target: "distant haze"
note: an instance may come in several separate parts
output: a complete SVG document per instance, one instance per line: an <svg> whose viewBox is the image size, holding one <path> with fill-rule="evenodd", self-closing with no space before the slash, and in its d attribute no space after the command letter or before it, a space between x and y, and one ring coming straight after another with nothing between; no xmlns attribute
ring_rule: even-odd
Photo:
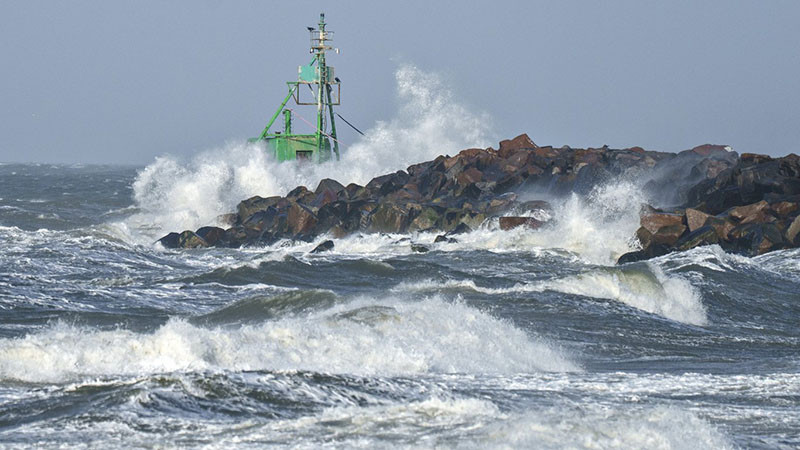
<svg viewBox="0 0 800 450"><path fill-rule="evenodd" d="M147 164L160 154L186 156L258 135L286 93L285 81L295 79L297 66L309 62L307 26L315 26L323 10L341 53L328 58L343 82L341 114L364 130L395 115L397 104L394 72L405 63L443 78L457 103L486 116L494 139L510 138L525 131L539 145L639 147L673 152L705 143L729 144L737 151L778 155L800 151L800 1L655 1L320 2L209 2L8 1L0 3L0 161ZM353 143L358 135L339 123L343 142Z"/></svg>

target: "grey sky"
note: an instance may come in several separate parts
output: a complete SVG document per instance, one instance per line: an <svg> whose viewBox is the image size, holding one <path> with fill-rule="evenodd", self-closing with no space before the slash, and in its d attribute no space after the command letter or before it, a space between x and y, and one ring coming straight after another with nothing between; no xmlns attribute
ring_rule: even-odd
<svg viewBox="0 0 800 450"><path fill-rule="evenodd" d="M539 145L642 147L659 150L677 151L708 142L733 145L737 151L776 154L799 152L800 132L800 1L652 1L328 2L213 2L5 1L0 4L0 161L127 163L145 164L161 153L186 155L258 134L279 103L299 64L308 63L308 26L314 25L323 10L342 53L329 58L343 82L342 115L363 128L392 117L396 107L393 74L400 60L442 75L463 103L492 117L496 139L527 132ZM342 141L356 139L348 130Z"/></svg>

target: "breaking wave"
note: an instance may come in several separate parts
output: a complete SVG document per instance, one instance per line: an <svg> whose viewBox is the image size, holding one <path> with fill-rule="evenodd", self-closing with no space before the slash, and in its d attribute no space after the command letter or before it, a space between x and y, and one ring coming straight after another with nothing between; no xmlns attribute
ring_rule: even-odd
<svg viewBox="0 0 800 450"><path fill-rule="evenodd" d="M509 373L577 370L577 366L560 353L558 349L531 337L509 324L460 303L448 303L433 297L417 302L359 300L299 317L291 315L263 323L232 328L202 328L174 318L151 334L141 334L121 329L105 331L58 324L41 333L28 335L24 338L0 340L0 379L13 379L34 382L59 381L90 376L130 375L188 371L221 370L243 370L308 371L364 375L386 375L428 373Z"/></svg>
<svg viewBox="0 0 800 450"><path fill-rule="evenodd" d="M342 151L342 161L316 165L289 163L278 164L257 144L233 143L222 148L203 152L186 162L169 156L159 157L139 173L134 185L134 199L140 211L127 222L151 239L167 231L191 229L214 223L218 215L233 211L238 202L254 195L266 196L283 195L301 184L313 190L321 179L332 178L346 185L352 182L364 184L376 176L405 168L412 164L432 159L441 154L454 153L468 147L486 147L489 123L485 114L476 114L456 102L453 95L436 75L422 72L414 66L404 65L396 71L396 87L400 105L395 117L387 121L379 121L367 131L364 137Z"/></svg>
<svg viewBox="0 0 800 450"><path fill-rule="evenodd" d="M511 287L495 288L479 286L472 280L448 280L444 281L424 280L401 283L392 289L398 292L435 292L443 289L472 291L492 295L515 293L553 291L569 294L617 301L643 311L661 316L674 321L696 325L706 325L708 321L706 311L700 293L685 279L675 275L667 275L658 267L651 263L646 263L643 271L641 266L614 268L601 268L576 275L533 283L520 283Z"/></svg>

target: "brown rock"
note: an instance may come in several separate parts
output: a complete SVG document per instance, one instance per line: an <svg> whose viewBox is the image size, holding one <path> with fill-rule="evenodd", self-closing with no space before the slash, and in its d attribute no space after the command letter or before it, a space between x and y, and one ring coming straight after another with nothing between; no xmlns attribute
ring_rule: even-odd
<svg viewBox="0 0 800 450"><path fill-rule="evenodd" d="M774 217L770 220L771 215L768 213L769 205L766 201L763 200L756 203L732 208L728 212L729 216L743 223L760 223L770 221L774 221Z"/></svg>
<svg viewBox="0 0 800 450"><path fill-rule="evenodd" d="M482 181L483 175L481 171L475 168L470 168L458 174L456 177L458 184L463 186L467 185L471 183L476 183Z"/></svg>
<svg viewBox="0 0 800 450"><path fill-rule="evenodd" d="M713 227L709 226L703 226L683 236L676 242L675 247L679 250L687 250L698 246L716 244L719 242L719 237Z"/></svg>
<svg viewBox="0 0 800 450"><path fill-rule="evenodd" d="M693 232L698 229L704 226L708 218L712 216L696 209L686 208L686 214L687 224L690 232Z"/></svg>
<svg viewBox="0 0 800 450"><path fill-rule="evenodd" d="M786 201L781 201L771 205L771 209L780 217L784 218L788 217L793 213L799 209L800 209L800 205L798 203Z"/></svg>
<svg viewBox="0 0 800 450"><path fill-rule="evenodd" d="M255 196L239 203L237 207L237 211L239 219L239 224L245 221L256 212L265 210L270 207L278 203L282 198L279 196L274 196L266 198L263 198L259 196Z"/></svg>
<svg viewBox="0 0 800 450"><path fill-rule="evenodd" d="M743 153L740 157L741 162L744 164L759 164L765 162L771 161L772 159L770 156L761 154Z"/></svg>
<svg viewBox="0 0 800 450"><path fill-rule="evenodd" d="M651 213L641 217L640 222L643 227L647 229L650 233L655 234L663 227L683 225L684 216L682 215L670 213Z"/></svg>
<svg viewBox="0 0 800 450"><path fill-rule="evenodd" d="M523 226L527 228L534 229L540 228L542 226L543 222L540 221L531 217L523 217L508 216L504 217L499 217L499 225L501 230L510 230L519 227Z"/></svg>
<svg viewBox="0 0 800 450"><path fill-rule="evenodd" d="M791 223L787 229L786 234L787 241L789 241L792 245L796 246L800 246L800 216L797 216Z"/></svg>
<svg viewBox="0 0 800 450"><path fill-rule="evenodd" d="M727 240L730 232L736 225L730 221L725 219L714 216L709 216L705 222L705 225L710 226L714 229L717 235L720 240Z"/></svg>
<svg viewBox="0 0 800 450"><path fill-rule="evenodd" d="M203 239L192 231L186 230L179 235L178 240L178 246L182 248L197 248L208 247L208 243Z"/></svg>
<svg viewBox="0 0 800 450"><path fill-rule="evenodd" d="M500 147L498 151L503 157L508 157L504 153L509 153L517 150L524 149L535 149L539 147L531 140L527 134L522 134L510 140L504 140L500 142Z"/></svg>
<svg viewBox="0 0 800 450"><path fill-rule="evenodd" d="M295 202L294 202L288 207L287 220L287 231L294 235L302 235L308 233L317 223L317 218L310 209L305 206Z"/></svg>
<svg viewBox="0 0 800 450"><path fill-rule="evenodd" d="M382 203L377 206L370 216L370 221L369 230L374 232L397 233L405 232L409 222L409 216L408 212L403 206L390 203Z"/></svg>
<svg viewBox="0 0 800 450"><path fill-rule="evenodd" d="M652 240L652 244L661 244L669 246L673 246L686 231L687 227L681 224L671 225L663 226L657 230L657 232L653 233Z"/></svg>
<svg viewBox="0 0 800 450"><path fill-rule="evenodd" d="M196 230L195 234L200 237L206 242L208 246L214 246L222 237L225 233L224 229L217 227L209 226L205 226L207 227L202 227Z"/></svg>
<svg viewBox="0 0 800 450"><path fill-rule="evenodd" d="M408 231L412 232L417 231L427 230L435 227L439 221L441 215L439 211L432 207L424 207L414 219L409 226Z"/></svg>

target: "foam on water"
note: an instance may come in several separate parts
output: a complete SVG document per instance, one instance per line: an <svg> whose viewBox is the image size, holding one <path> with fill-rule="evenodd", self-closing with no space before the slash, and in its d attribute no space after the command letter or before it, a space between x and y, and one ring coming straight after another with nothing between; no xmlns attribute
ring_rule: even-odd
<svg viewBox="0 0 800 450"><path fill-rule="evenodd" d="M545 370L559 371L578 369L558 349L531 337L509 324L460 303L448 303L433 297L419 302L359 300L301 317L287 317L257 325L210 329L193 326L182 320L172 320L151 334L140 334L121 329L102 331L59 324L43 332L16 339L0 339L0 379L13 379L37 382L66 380L77 377L207 370L305 370L329 373L344 373L368 375L434 373L512 373Z"/></svg>
<svg viewBox="0 0 800 450"><path fill-rule="evenodd" d="M717 449L733 448L731 442L713 426L690 412L672 407L641 407L617 406L610 408L587 405L579 408L558 407L524 413L505 422L497 423L489 433L484 445L493 448L504 448L508 446L515 448L623 448L674 449L678 448Z"/></svg>
<svg viewBox="0 0 800 450"><path fill-rule="evenodd" d="M648 270L625 268L614 268L594 270L577 275L543 282L532 287L537 289L550 290L571 294L618 301L638 309L680 322L696 325L707 325L706 311L699 293L686 279L676 275L666 275L656 264L646 263Z"/></svg>
<svg viewBox="0 0 800 450"><path fill-rule="evenodd" d="M166 231L193 229L213 223L218 215L233 211L238 202L254 195L267 196L284 194L300 184L313 190L322 178L332 178L346 185L352 182L364 184L373 177L405 168L412 164L432 159L441 154L454 153L465 148L488 145L488 118L483 114L476 114L458 103L436 75L425 73L410 65L399 67L396 73L397 93L400 105L395 117L387 121L379 121L365 132L365 137L342 150L342 161L318 165L298 164L294 162L278 164L268 156L261 145L233 143L222 148L204 152L185 162L167 155L160 157L140 172L134 184L134 198L141 212L128 219L132 227L141 230L149 238L158 237Z"/></svg>
<svg viewBox="0 0 800 450"><path fill-rule="evenodd" d="M396 292L435 291L443 289L470 290L486 294L497 295L512 293L554 291L569 294L617 301L649 313L656 314L671 320L696 325L706 325L708 321L706 311L699 293L688 280L676 275L667 275L655 264L647 263L645 268L606 268L591 270L577 275L531 283L519 283L511 287L495 288L478 286L473 280L422 280L411 282L404 282L393 288Z"/></svg>

